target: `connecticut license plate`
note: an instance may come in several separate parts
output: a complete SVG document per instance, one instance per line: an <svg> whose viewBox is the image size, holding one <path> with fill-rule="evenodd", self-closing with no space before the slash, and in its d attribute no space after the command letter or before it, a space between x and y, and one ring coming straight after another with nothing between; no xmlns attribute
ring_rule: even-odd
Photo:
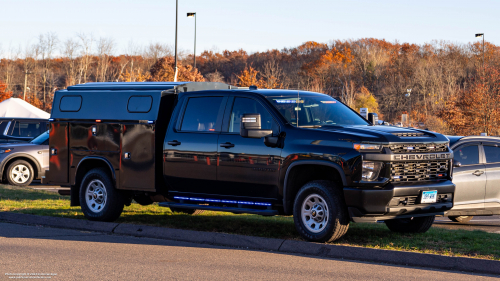
<svg viewBox="0 0 500 281"><path fill-rule="evenodd" d="M433 191L423 191L422 194L421 203L435 203L437 199L437 191L435 190Z"/></svg>

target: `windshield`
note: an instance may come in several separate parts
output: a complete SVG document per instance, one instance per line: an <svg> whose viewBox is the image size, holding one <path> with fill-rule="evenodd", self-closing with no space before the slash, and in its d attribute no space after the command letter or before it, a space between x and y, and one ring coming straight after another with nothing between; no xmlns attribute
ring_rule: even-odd
<svg viewBox="0 0 500 281"><path fill-rule="evenodd" d="M30 143L40 145L44 144L49 138L49 134L47 130L46 132L43 133L31 140ZM46 144L48 144L47 142Z"/></svg>
<svg viewBox="0 0 500 281"><path fill-rule="evenodd" d="M369 125L369 123L345 105L329 96L306 96L294 97L290 96L284 97L268 97L268 99L278 110L285 119L291 124L298 127L315 128L328 125L338 126L351 125Z"/></svg>

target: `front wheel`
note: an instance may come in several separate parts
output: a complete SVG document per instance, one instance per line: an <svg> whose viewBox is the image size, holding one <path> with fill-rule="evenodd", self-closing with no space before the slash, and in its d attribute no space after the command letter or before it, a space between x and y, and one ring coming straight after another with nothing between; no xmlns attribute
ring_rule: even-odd
<svg viewBox="0 0 500 281"><path fill-rule="evenodd" d="M473 216L450 216L448 217L451 221L461 223L466 223L472 220L473 218Z"/></svg>
<svg viewBox="0 0 500 281"><path fill-rule="evenodd" d="M393 232L406 233L424 233L429 230L435 220L435 216L429 216L425 217L416 217L408 218L394 219L385 221L386 226Z"/></svg>
<svg viewBox="0 0 500 281"><path fill-rule="evenodd" d="M81 208L86 218L90 220L111 222L116 220L122 213L125 203L124 197L114 187L112 181L104 168L95 168L88 172L83 179L80 189L80 202Z"/></svg>
<svg viewBox="0 0 500 281"><path fill-rule="evenodd" d="M339 239L347 232L349 225L349 218L341 190L334 182L319 180L317 181L312 181L304 185L299 191L295 200L293 212L295 225L297 230L302 237L309 241L318 242L331 242Z"/></svg>

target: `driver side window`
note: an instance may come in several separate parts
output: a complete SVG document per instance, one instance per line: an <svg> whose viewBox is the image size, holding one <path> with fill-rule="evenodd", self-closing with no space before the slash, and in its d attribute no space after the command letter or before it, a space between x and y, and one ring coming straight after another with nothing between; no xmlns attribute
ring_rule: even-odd
<svg viewBox="0 0 500 281"><path fill-rule="evenodd" d="M234 101L230 117L229 132L238 133L240 132L240 120L242 115L250 113L256 113L261 115L261 129L271 129L276 132L278 131L278 126L270 114L261 104L256 101L252 99L248 98L237 97Z"/></svg>
<svg viewBox="0 0 500 281"><path fill-rule="evenodd" d="M465 146L455 150L454 153L454 160L455 162L459 162L463 165L470 165L479 164L479 152L478 145L473 145L469 146Z"/></svg>

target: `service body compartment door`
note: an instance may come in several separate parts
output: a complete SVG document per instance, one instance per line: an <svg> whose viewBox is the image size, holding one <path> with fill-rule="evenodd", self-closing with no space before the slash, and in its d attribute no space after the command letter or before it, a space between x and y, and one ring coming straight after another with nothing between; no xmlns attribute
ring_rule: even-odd
<svg viewBox="0 0 500 281"><path fill-rule="evenodd" d="M69 180L68 181L69 165L68 132L69 124L66 122L50 122L49 143L49 174L45 176L47 176L47 182L53 184L68 184Z"/></svg>
<svg viewBox="0 0 500 281"><path fill-rule="evenodd" d="M120 168L120 189L147 191L155 191L155 138L154 125L145 123L135 124L122 124L122 136Z"/></svg>

